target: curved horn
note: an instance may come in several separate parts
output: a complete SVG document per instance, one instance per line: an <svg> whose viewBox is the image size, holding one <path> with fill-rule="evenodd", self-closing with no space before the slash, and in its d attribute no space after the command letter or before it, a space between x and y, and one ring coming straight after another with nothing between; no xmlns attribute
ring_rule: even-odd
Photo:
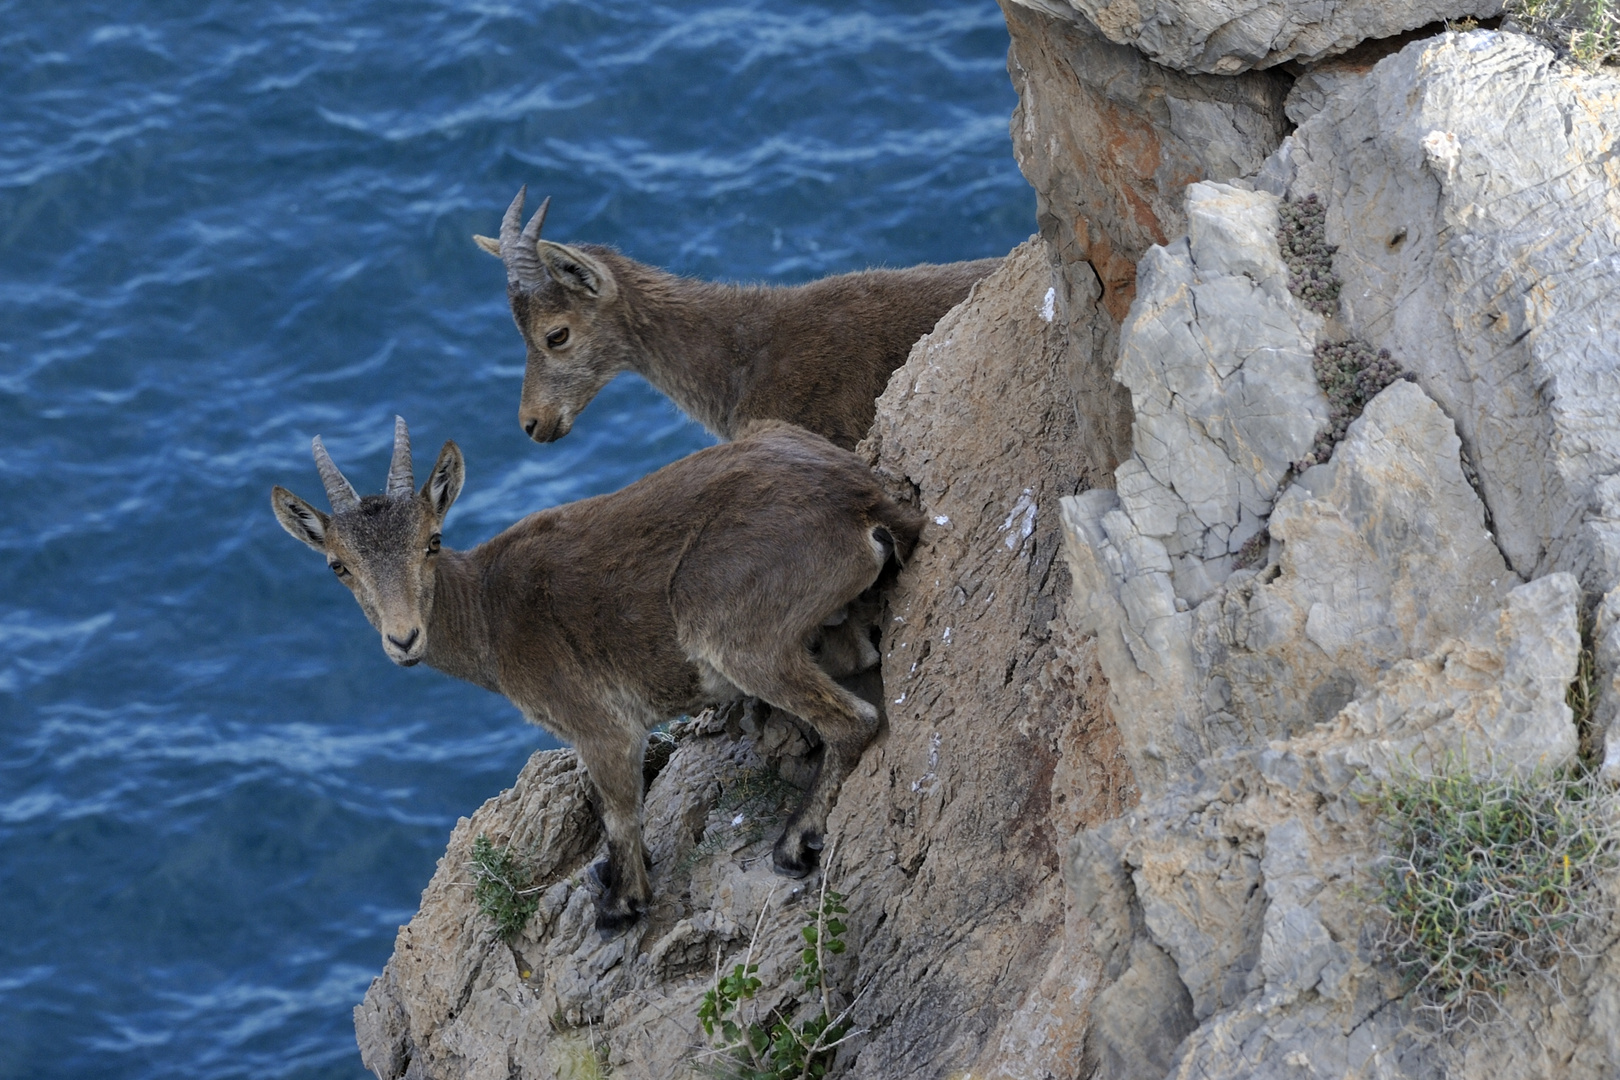
<svg viewBox="0 0 1620 1080"><path fill-rule="evenodd" d="M527 237L528 229L521 228L522 214L526 192L526 184L518 193L503 217L500 232L500 252L507 269L509 283L528 288L536 287L542 282L545 273L536 253L535 243L549 200L543 205L529 224L535 230L535 238Z"/></svg>
<svg viewBox="0 0 1620 1080"><path fill-rule="evenodd" d="M386 488L386 495L391 498L410 497L414 491L414 485L408 428L403 418L396 415L394 446Z"/></svg>
<svg viewBox="0 0 1620 1080"><path fill-rule="evenodd" d="M342 513L356 508L359 503L359 498L355 490L338 469L326 450L320 437L316 435L312 441L312 451L317 469L334 513Z"/></svg>

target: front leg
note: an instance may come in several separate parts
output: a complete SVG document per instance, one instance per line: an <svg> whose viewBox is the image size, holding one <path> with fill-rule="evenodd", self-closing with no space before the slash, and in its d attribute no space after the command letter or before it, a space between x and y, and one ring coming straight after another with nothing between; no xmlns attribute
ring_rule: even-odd
<svg viewBox="0 0 1620 1080"><path fill-rule="evenodd" d="M597 901L596 928L606 936L633 924L643 914L651 899L646 851L642 840L641 815L643 785L642 769L646 739L645 730L630 731L616 726L577 740L576 749L600 797L600 812L608 844L607 860L592 867L592 874L603 889Z"/></svg>

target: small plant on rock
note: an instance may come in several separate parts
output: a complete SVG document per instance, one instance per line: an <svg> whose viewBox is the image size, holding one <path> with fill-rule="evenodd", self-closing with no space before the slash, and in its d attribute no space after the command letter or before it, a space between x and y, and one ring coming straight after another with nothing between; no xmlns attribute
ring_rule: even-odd
<svg viewBox="0 0 1620 1080"><path fill-rule="evenodd" d="M485 833L475 839L470 859L473 876L474 899L481 913L492 920L503 940L512 941L538 909L540 888L532 885L508 847L496 848Z"/></svg>
<svg viewBox="0 0 1620 1080"><path fill-rule="evenodd" d="M1430 776L1410 772L1386 783L1372 799L1392 853L1381 867L1381 898L1388 915L1384 945L1420 1007L1430 1011L1443 1030L1489 1018L1508 987L1538 977L1557 983L1559 966L1567 959L1582 957L1585 932L1609 913L1611 903L1599 881L1617 865L1615 797L1589 774L1568 771L1478 778L1454 763Z"/></svg>
<svg viewBox="0 0 1620 1080"><path fill-rule="evenodd" d="M1375 351L1367 342L1354 340L1319 344L1315 350L1313 368L1317 381L1327 398L1329 406L1329 425L1317 438L1305 466L1322 463L1330 458L1335 445L1343 439L1351 422L1358 418L1369 401L1398 378L1410 378L1392 358L1388 350Z"/></svg>
<svg viewBox="0 0 1620 1080"><path fill-rule="evenodd" d="M1620 57L1620 15L1613 0L1509 0L1504 6L1508 26L1539 38L1558 52L1589 68L1613 62Z"/></svg>
<svg viewBox="0 0 1620 1080"><path fill-rule="evenodd" d="M771 768L755 767L729 774L722 779L722 792L716 804L716 810L730 816L729 823L712 828L681 860L678 868L684 872L721 851L754 844L764 838L769 829L782 821L790 804L804 793Z"/></svg>
<svg viewBox="0 0 1620 1080"><path fill-rule="evenodd" d="M1596 670L1594 620L1590 613L1583 613L1579 625L1581 645L1578 655L1576 676L1567 689L1565 700L1571 711L1578 736L1580 759L1593 769L1602 763L1604 732L1596 717L1596 704L1600 686Z"/></svg>
<svg viewBox="0 0 1620 1080"><path fill-rule="evenodd" d="M752 955L767 911L763 909L743 961L724 974L717 964L714 985L701 1002L698 1018L712 1045L711 1055L719 1060L716 1074L729 1080L818 1080L828 1074L837 1046L863 1032L851 1029L848 1016L854 1002L834 1015L833 998L825 965L828 956L844 953L846 925L837 917L847 913L841 894L827 889L824 875L817 909L800 932L804 944L794 976L813 1008L818 1000L821 1008L808 1018L795 1023L798 1001L774 1009L763 1019L746 1019L746 1005L762 987Z"/></svg>
<svg viewBox="0 0 1620 1080"><path fill-rule="evenodd" d="M1307 307L1325 316L1332 316L1337 310L1341 284L1332 267L1332 257L1337 248L1325 240L1326 208L1315 193L1301 200L1282 203L1280 210L1279 248L1289 272L1289 290Z"/></svg>

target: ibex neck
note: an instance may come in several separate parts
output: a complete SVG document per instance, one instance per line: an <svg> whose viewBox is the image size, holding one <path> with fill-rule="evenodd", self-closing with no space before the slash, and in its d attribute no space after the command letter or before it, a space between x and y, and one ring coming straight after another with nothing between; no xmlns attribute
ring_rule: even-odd
<svg viewBox="0 0 1620 1080"><path fill-rule="evenodd" d="M443 549L436 562L436 582L434 600L428 631L428 644L424 658L430 666L498 693L495 660L490 640L488 616L484 604L481 562L471 553Z"/></svg>
<svg viewBox="0 0 1620 1080"><path fill-rule="evenodd" d="M716 435L731 437L734 412L747 388L758 349L753 345L761 326L767 322L772 290L733 286L682 278L638 264L625 300L634 347L628 365Z"/></svg>

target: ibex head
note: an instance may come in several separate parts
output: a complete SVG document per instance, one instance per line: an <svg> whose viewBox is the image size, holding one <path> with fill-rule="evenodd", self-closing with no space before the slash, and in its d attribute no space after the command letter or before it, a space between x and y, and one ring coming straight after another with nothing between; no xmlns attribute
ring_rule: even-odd
<svg viewBox="0 0 1620 1080"><path fill-rule="evenodd" d="M272 487L272 504L278 520L291 535L323 554L338 579L353 592L368 620L382 634L384 651L397 665L412 666L425 655L436 580L433 564L440 551L440 530L446 513L458 495L465 477L463 457L455 442L446 441L431 474L419 492L414 489L408 431L404 419L396 417L394 449L385 494L360 497L334 464L318 436L313 439L313 455L333 511L329 516L281 486Z"/></svg>
<svg viewBox="0 0 1620 1080"><path fill-rule="evenodd" d="M503 217L499 239L475 235L476 245L505 263L513 317L526 343L527 362L520 402L520 424L535 442L550 442L568 433L577 415L602 387L627 366L623 335L617 315L619 290L613 271L604 261L584 249L540 238L550 199L545 200L526 226L521 226L526 187L518 193Z"/></svg>

